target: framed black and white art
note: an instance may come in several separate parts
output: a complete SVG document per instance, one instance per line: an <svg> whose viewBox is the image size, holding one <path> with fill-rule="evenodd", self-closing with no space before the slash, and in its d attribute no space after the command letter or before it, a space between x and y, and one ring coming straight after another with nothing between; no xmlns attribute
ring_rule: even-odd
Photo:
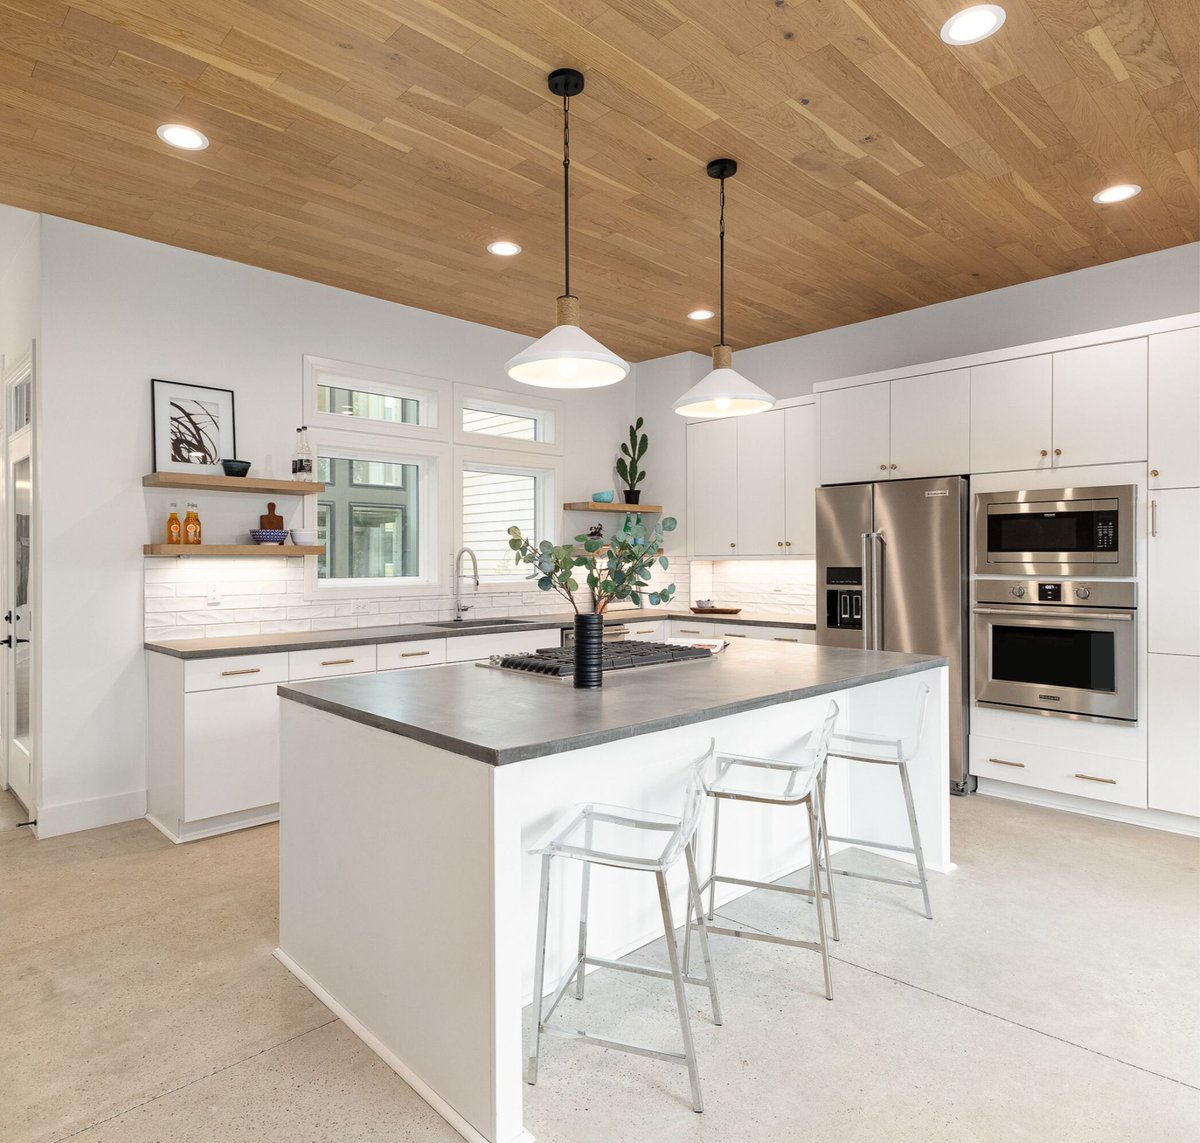
<svg viewBox="0 0 1200 1143"><path fill-rule="evenodd" d="M193 384L152 379L152 420L154 467L156 472L167 472L221 474L220 460L237 458L233 391Z"/></svg>

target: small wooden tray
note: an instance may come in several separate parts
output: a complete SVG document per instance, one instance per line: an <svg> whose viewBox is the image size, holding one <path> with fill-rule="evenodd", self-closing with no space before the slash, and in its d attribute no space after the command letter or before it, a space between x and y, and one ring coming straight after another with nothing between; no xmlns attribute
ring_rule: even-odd
<svg viewBox="0 0 1200 1143"><path fill-rule="evenodd" d="M691 612L698 615L710 614L715 615L735 615L740 613L741 608L721 608L717 607L703 608L693 606L689 608Z"/></svg>

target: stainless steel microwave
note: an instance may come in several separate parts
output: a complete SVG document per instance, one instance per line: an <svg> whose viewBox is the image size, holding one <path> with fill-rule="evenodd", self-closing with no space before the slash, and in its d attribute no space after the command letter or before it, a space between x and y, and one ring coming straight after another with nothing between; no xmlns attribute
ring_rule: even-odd
<svg viewBox="0 0 1200 1143"><path fill-rule="evenodd" d="M975 495L975 572L982 575L1045 575L1071 577L1131 577L1135 574L1134 529L1136 486L1130 485L1081 488L1040 489Z"/></svg>

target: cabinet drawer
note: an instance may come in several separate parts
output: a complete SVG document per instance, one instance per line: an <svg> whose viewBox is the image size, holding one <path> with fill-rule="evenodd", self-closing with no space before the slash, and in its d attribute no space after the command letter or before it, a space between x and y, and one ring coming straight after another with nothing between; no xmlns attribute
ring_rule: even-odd
<svg viewBox="0 0 1200 1143"><path fill-rule="evenodd" d="M376 672L376 648L373 644L289 652L289 678L294 681Z"/></svg>
<svg viewBox="0 0 1200 1143"><path fill-rule="evenodd" d="M789 644L815 644L815 631L806 629L781 627L747 626L743 628L752 638ZM739 630L734 627L730 630Z"/></svg>
<svg viewBox="0 0 1200 1143"><path fill-rule="evenodd" d="M1145 760L1111 757L985 737L972 734L970 738L970 772L979 777L1000 780L1025 786L1143 808L1147 805L1147 769Z"/></svg>
<svg viewBox="0 0 1200 1143"><path fill-rule="evenodd" d="M430 639L383 644L377 646L377 671L383 671L441 664L446 663L446 639Z"/></svg>
<svg viewBox="0 0 1200 1143"><path fill-rule="evenodd" d="M709 621L689 620L670 620L670 634L672 638L684 638L690 636L701 637L707 639L718 638L719 634L715 624Z"/></svg>
<svg viewBox="0 0 1200 1143"><path fill-rule="evenodd" d="M517 631L493 634L467 635L446 639L446 662L466 662L489 658L493 654L511 654L532 651L541 648L561 646L561 632L555 628L533 631Z"/></svg>
<svg viewBox="0 0 1200 1143"><path fill-rule="evenodd" d="M184 688L186 692L243 687L260 684L288 682L288 652L269 653L223 658L189 660L185 661Z"/></svg>
<svg viewBox="0 0 1200 1143"><path fill-rule="evenodd" d="M668 624L664 621L642 621L628 623L628 632L625 639L635 641L660 641L666 638Z"/></svg>

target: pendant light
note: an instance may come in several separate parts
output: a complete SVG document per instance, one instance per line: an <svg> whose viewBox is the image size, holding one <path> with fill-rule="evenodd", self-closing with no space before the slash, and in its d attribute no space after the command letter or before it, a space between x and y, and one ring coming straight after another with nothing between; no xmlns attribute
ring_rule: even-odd
<svg viewBox="0 0 1200 1143"><path fill-rule="evenodd" d="M737 172L736 159L720 158L708 162L706 170L709 177L720 180L720 221L719 236L720 270L720 343L712 348L712 370L699 382L674 402L674 411L681 415L696 418L718 418L747 415L766 411L774 407L775 399L731 367L731 348L725 341L725 181Z"/></svg>
<svg viewBox="0 0 1200 1143"><path fill-rule="evenodd" d="M563 162L564 292L557 300L557 319L554 329L507 362L506 371L516 381L533 386L566 389L594 388L614 384L622 380L629 372L629 365L579 327L579 301L570 290L569 208L569 99L584 90L584 75L575 69L561 67L548 76L549 91L562 99L563 123Z"/></svg>

